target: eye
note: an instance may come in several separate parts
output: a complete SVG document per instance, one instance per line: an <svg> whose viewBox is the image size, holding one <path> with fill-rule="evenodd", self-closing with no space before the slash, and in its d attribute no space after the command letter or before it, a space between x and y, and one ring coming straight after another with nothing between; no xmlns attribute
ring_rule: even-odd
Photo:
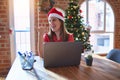
<svg viewBox="0 0 120 80"><path fill-rule="evenodd" d="M56 21L56 19L53 19L53 21Z"/></svg>
<svg viewBox="0 0 120 80"><path fill-rule="evenodd" d="M49 22L50 23L51 23L51 19L47 21Z"/></svg>
<svg viewBox="0 0 120 80"><path fill-rule="evenodd" d="M55 18L54 17L53 21L57 21L59 19Z"/></svg>
<svg viewBox="0 0 120 80"><path fill-rule="evenodd" d="M57 18L52 18L48 20L49 23L54 22L58 20Z"/></svg>

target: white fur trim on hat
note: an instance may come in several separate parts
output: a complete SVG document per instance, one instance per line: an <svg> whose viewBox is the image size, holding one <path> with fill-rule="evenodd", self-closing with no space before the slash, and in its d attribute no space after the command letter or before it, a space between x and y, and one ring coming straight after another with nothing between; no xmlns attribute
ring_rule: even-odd
<svg viewBox="0 0 120 80"><path fill-rule="evenodd" d="M60 15L55 13L51 13L48 17L48 21L50 17L55 17L60 19L64 21L64 17L60 16Z"/></svg>

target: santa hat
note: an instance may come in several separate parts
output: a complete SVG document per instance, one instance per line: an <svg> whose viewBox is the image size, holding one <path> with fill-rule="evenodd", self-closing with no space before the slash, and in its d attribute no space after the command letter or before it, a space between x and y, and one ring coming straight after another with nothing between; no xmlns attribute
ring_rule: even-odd
<svg viewBox="0 0 120 80"><path fill-rule="evenodd" d="M48 13L48 21L50 17L55 17L61 19L63 21L64 21L64 17L62 13L63 12L58 11L56 8L52 8Z"/></svg>

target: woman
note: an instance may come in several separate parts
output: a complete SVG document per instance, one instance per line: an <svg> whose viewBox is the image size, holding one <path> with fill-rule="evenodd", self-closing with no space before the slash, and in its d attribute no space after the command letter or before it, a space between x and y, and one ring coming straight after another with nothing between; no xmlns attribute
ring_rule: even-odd
<svg viewBox="0 0 120 80"><path fill-rule="evenodd" d="M53 8L48 12L48 16L49 28L49 32L44 34L43 38L44 42L63 42L67 41L70 42L74 42L73 34L67 32L67 31L64 25L64 17L62 13L63 12L61 12L55 8Z"/></svg>

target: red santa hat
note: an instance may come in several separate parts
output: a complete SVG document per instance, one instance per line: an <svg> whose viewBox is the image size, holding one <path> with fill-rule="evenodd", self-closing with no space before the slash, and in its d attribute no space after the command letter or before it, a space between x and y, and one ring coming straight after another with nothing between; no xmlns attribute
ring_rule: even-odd
<svg viewBox="0 0 120 80"><path fill-rule="evenodd" d="M60 19L64 21L64 17L62 13L63 12L61 12L55 8L52 8L48 13L48 21L50 17L55 17Z"/></svg>

